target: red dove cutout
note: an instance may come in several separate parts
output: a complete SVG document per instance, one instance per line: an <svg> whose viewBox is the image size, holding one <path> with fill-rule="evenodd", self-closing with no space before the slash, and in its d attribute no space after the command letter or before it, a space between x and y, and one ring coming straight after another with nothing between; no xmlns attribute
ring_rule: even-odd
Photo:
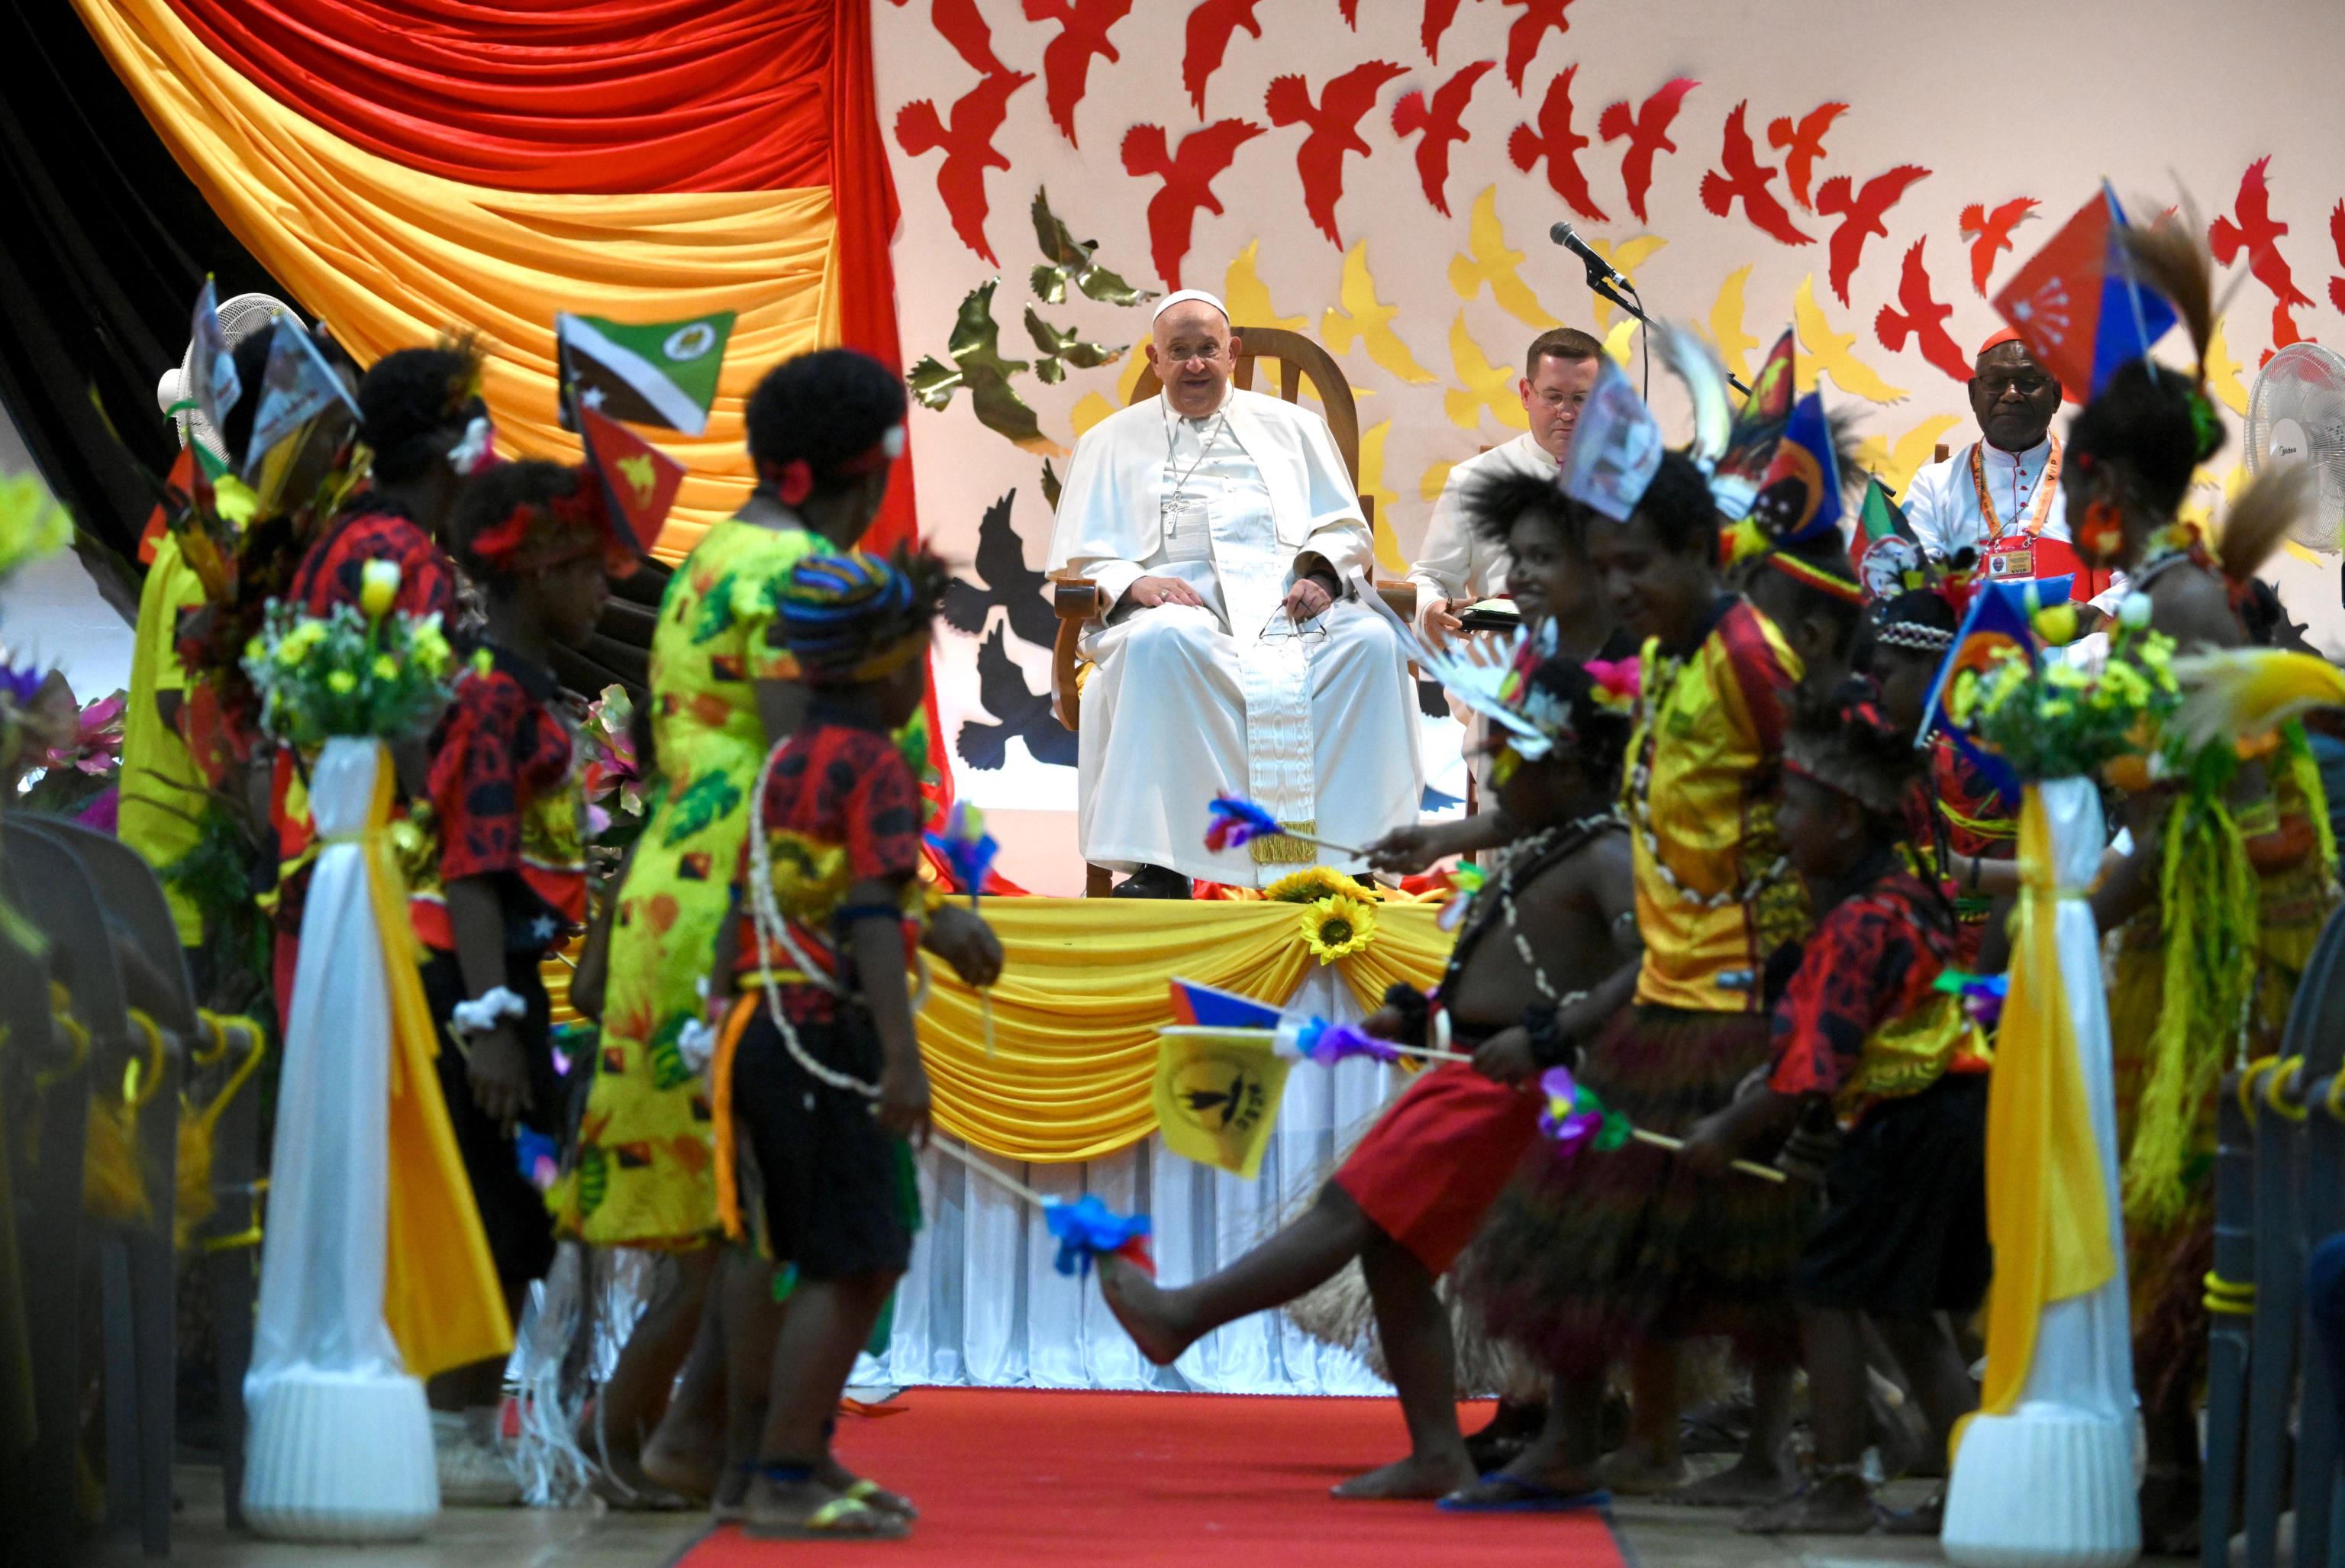
<svg viewBox="0 0 2345 1568"><path fill-rule="evenodd" d="M1259 41L1263 32L1254 13L1261 0L1205 0L1189 14L1185 24L1183 81L1202 122L1203 118L1206 84L1223 64L1233 36L1242 28Z"/></svg>
<svg viewBox="0 0 2345 1568"><path fill-rule="evenodd" d="M1945 329L1953 307L1935 303L1923 258L1926 239L1915 242L1904 255L1896 305L1882 307L1875 319L1877 339L1891 351L1902 351L1910 336L1928 361L1958 382L1968 382L1973 373L1973 362Z"/></svg>
<svg viewBox="0 0 2345 1568"><path fill-rule="evenodd" d="M1506 61L1508 81L1520 94L1525 75L1548 32L1568 33L1569 25L1566 14L1574 0L1501 0L1508 8L1522 8L1525 13L1509 26Z"/></svg>
<svg viewBox="0 0 2345 1568"><path fill-rule="evenodd" d="M2025 219L2039 204L2037 199L2020 198L2000 204L1989 211L1983 203L1967 206L1961 210L1959 220L1961 235L1971 240L1970 260L1974 289L1982 297L1996 255L2014 247L2013 232L2018 223Z"/></svg>
<svg viewBox="0 0 2345 1568"><path fill-rule="evenodd" d="M1454 21L1464 0L1425 0L1420 22L1420 40L1429 61L1437 65L1440 40Z"/></svg>
<svg viewBox="0 0 2345 1568"><path fill-rule="evenodd" d="M1789 213L1769 188L1778 171L1774 167L1759 163L1746 125L1747 100L1736 105L1725 122L1721 157L1722 169L1705 172L1699 189L1703 205L1714 217L1727 217L1739 198L1752 225L1785 245L1812 244L1813 238L1797 229Z"/></svg>
<svg viewBox="0 0 2345 1568"><path fill-rule="evenodd" d="M1357 29L1357 10L1359 0L1338 0L1339 14L1348 27L1355 33Z"/></svg>
<svg viewBox="0 0 2345 1568"><path fill-rule="evenodd" d="M1023 13L1030 22L1058 21L1061 29L1044 48L1042 63L1050 116L1071 145L1078 145L1073 111L1086 92L1090 66L1093 56L1102 56L1112 64L1122 58L1108 36L1111 29L1130 13L1134 0L1023 0Z"/></svg>
<svg viewBox="0 0 2345 1568"><path fill-rule="evenodd" d="M1928 177L1931 171L1917 166L1899 166L1855 188L1849 176L1836 176L1825 181L1816 193L1814 209L1820 215L1842 219L1828 239L1829 280L1843 305L1851 303L1848 287L1868 237L1887 238L1883 217L1913 184Z"/></svg>
<svg viewBox="0 0 2345 1568"><path fill-rule="evenodd" d="M906 155L916 158L941 148L946 156L937 170L936 184L959 238L990 264L999 264L984 232L990 204L983 178L988 168L1008 170L1011 163L992 143L1005 119L1008 98L1034 78L1028 73L989 74L953 105L948 124L929 99L915 100L900 108L894 126L898 142Z"/></svg>
<svg viewBox="0 0 2345 1568"><path fill-rule="evenodd" d="M1191 242L1194 214L1201 209L1220 215L1223 209L1211 188L1211 181L1228 169L1238 146L1264 133L1263 127L1240 119L1224 119L1183 136L1176 151L1169 151L1166 134L1161 126L1135 125L1127 133L1120 148L1122 166L1132 177L1159 177L1163 186L1148 202L1146 212L1153 262L1161 278L1173 290L1182 287L1180 267Z"/></svg>
<svg viewBox="0 0 2345 1568"><path fill-rule="evenodd" d="M1783 168L1791 195L1802 207L1814 209L1810 192L1814 163L1825 156L1822 138L1833 122L1850 107L1846 103L1826 102L1796 120L1789 117L1774 118L1768 127L1768 145L1785 153Z"/></svg>
<svg viewBox="0 0 2345 1568"><path fill-rule="evenodd" d="M1446 217L1451 215L1445 194L1453 146L1472 139L1462 127L1461 118L1480 77L1495 67L1496 62L1485 60L1465 66L1435 91L1429 107L1421 89L1407 92L1396 103L1392 123L1396 134L1404 138L1419 135L1415 158L1424 193L1433 208Z"/></svg>
<svg viewBox="0 0 2345 1568"><path fill-rule="evenodd" d="M1305 126L1308 133L1296 155L1306 209L1315 225L1340 249L1344 244L1335 219L1335 208L1344 191L1343 158L1348 154L1369 155L1370 147L1356 131L1384 86L1406 73L1404 66L1382 61L1369 61L1327 81L1315 104L1304 76L1292 75L1275 77L1269 83L1264 100L1265 112L1273 127Z"/></svg>
<svg viewBox="0 0 2345 1568"><path fill-rule="evenodd" d="M2340 265L2345 265L2345 199L2340 199L2332 210L2330 220L2330 235ZM2341 311L2345 311L2345 277L2332 276L2328 288L2331 301Z"/></svg>
<svg viewBox="0 0 2345 1568"><path fill-rule="evenodd" d="M1700 84L1691 78L1678 77L1648 97L1632 116L1627 99L1609 105L1600 112L1597 129L1606 144L1626 137L1629 144L1622 153L1621 172L1629 208L1639 221L1649 220L1645 201L1650 186L1653 160L1658 152L1680 150L1667 136L1686 96Z"/></svg>
<svg viewBox="0 0 2345 1568"><path fill-rule="evenodd" d="M976 0L933 0L930 21L936 32L946 39L972 68L986 76L1012 74L993 51L990 29L978 7Z"/></svg>
<svg viewBox="0 0 2345 1568"><path fill-rule="evenodd" d="M2277 241L2289 232L2289 226L2271 218L2267 175L2269 156L2251 163L2243 175L2232 215L2217 217L2209 226L2208 239L2214 260L2228 268L2245 251L2251 275L2274 295L2272 345L2274 350L2302 339L2293 317L2293 307L2315 304L2295 285L2291 268L2278 249Z"/></svg>
<svg viewBox="0 0 2345 1568"><path fill-rule="evenodd" d="M1576 64L1550 81L1538 112L1537 128L1519 123L1509 135L1508 154L1516 168L1528 173L1544 157L1549 186L1579 215L1593 221L1609 221L1608 215L1597 207L1577 158L1579 151L1592 143L1573 130L1571 88L1579 67Z"/></svg>

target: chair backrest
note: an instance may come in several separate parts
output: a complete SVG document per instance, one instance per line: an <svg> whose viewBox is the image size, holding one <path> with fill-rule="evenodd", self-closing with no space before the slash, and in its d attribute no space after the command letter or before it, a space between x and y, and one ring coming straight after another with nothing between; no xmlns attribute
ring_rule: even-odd
<svg viewBox="0 0 2345 1568"><path fill-rule="evenodd" d="M1359 426L1354 393L1336 361L1323 347L1301 333L1279 328L1232 326L1240 349L1233 381L1239 388L1254 391L1257 362L1267 360L1276 367L1275 395L1283 402L1296 403L1306 382L1317 397L1356 493L1359 475ZM1162 385L1152 366L1142 369L1130 401L1134 404L1158 394ZM1361 496L1364 516L1374 525L1373 497Z"/></svg>
<svg viewBox="0 0 2345 1568"><path fill-rule="evenodd" d="M196 994L171 910L154 871L137 852L116 839L59 818L27 816L25 825L55 840L69 850L89 878L107 916L136 946L163 982L163 991L150 999L156 1022L184 1042L193 1042L199 1028Z"/></svg>

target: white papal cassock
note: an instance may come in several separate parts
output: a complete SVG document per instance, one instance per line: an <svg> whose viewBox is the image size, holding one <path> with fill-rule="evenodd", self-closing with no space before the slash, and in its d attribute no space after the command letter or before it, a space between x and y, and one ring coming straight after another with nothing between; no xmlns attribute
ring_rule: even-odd
<svg viewBox="0 0 2345 1568"><path fill-rule="evenodd" d="M1112 414L1078 442L1057 513L1048 569L1054 579L1092 578L1111 601L1106 620L1086 628L1081 650L1095 667L1081 690L1078 838L1086 861L1128 871L1149 863L1213 881L1259 886L1313 859L1352 871L1359 862L1279 839L1214 855L1204 849L1208 803L1217 792L1249 795L1293 828L1355 847L1416 819L1423 783L1414 692L1401 636L1362 596L1372 595L1372 539L1327 425L1316 413L1233 386L1217 413L1197 421L1177 415L1158 397ZM1331 610L1296 630L1280 607L1310 555L1325 558L1345 585ZM1137 607L1124 593L1142 575L1180 577L1208 606Z"/></svg>

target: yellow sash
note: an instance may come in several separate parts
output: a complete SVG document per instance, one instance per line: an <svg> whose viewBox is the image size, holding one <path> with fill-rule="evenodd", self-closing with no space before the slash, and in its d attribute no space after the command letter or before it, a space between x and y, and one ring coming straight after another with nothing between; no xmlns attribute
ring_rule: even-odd
<svg viewBox="0 0 2345 1568"><path fill-rule="evenodd" d="M2051 1302L2090 1293L2115 1275L2105 1183L2060 965L2056 932L2057 891L2048 822L2037 789L2028 788L2021 811L2018 849L2022 881L2010 978L1991 1081L1987 1126L1987 1203L1996 1275L1987 1312L1987 1366L1980 1413L2004 1415L2016 1408L2031 1367L2041 1312Z"/></svg>
<svg viewBox="0 0 2345 1568"><path fill-rule="evenodd" d="M381 939L392 1013L388 1153L390 1169L384 1317L410 1374L421 1378L511 1352L514 1336L501 1287L441 1091L435 1064L440 1045L419 972L406 889L392 843L394 771L387 754L378 757L373 797L360 844Z"/></svg>

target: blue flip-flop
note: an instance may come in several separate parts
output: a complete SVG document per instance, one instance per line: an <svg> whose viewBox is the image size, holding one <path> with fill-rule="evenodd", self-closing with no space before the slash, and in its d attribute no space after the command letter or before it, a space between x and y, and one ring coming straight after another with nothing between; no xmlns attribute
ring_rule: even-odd
<svg viewBox="0 0 2345 1568"><path fill-rule="evenodd" d="M1441 1499L1436 1506L1447 1512L1500 1513L1541 1513L1579 1512L1608 1507L1613 1499L1609 1491L1603 1489L1574 1493L1562 1492L1504 1472L1496 1472L1481 1479L1479 1488L1506 1488L1508 1493L1504 1499L1469 1500L1458 1493Z"/></svg>

